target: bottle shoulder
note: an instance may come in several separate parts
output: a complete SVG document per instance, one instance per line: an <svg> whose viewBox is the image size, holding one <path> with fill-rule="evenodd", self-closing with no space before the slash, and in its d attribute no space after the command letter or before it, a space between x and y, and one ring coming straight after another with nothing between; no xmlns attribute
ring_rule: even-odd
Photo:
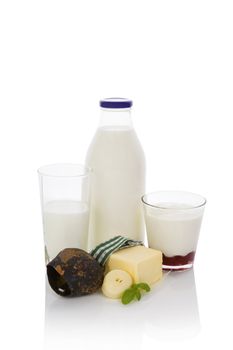
<svg viewBox="0 0 233 350"><path fill-rule="evenodd" d="M106 166L109 168L114 169L118 166L128 168L134 168L145 169L145 156L139 140L134 130L132 130L125 132L104 132L98 129L92 140L88 149L86 157L86 163L88 166L101 168Z"/></svg>
<svg viewBox="0 0 233 350"><path fill-rule="evenodd" d="M92 148L102 148L107 146L110 147L123 146L121 147L128 145L128 146L133 145L131 146L137 145L141 147L142 148L141 144L137 135L134 129L132 128L123 128L125 129L119 128L98 128L90 144L89 149Z"/></svg>

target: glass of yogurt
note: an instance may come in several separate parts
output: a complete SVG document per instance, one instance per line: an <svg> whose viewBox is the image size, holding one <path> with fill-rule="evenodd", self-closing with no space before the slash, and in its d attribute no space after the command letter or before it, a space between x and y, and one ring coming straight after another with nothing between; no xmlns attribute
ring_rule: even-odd
<svg viewBox="0 0 233 350"><path fill-rule="evenodd" d="M38 170L40 189L45 249L45 259L47 263L53 259L62 250L66 248L79 248L87 251L88 239L90 195L90 178L91 170L87 167L83 165L73 164L52 164L41 167Z"/></svg>
<svg viewBox="0 0 233 350"><path fill-rule="evenodd" d="M199 195L194 193L177 191L161 191L147 194L142 197L146 226L148 242L149 247L162 251L163 255L163 269L181 270L188 269L193 266L198 240L206 199Z"/></svg>

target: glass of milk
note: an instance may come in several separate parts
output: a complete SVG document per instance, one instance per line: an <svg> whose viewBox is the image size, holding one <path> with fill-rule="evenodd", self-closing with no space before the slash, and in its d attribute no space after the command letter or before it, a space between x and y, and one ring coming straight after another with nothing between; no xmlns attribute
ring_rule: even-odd
<svg viewBox="0 0 233 350"><path fill-rule="evenodd" d="M41 199L43 225L45 248L45 258L47 263L55 257L59 252L65 248L79 248L87 251L89 218L90 190L90 178L91 170L87 167L83 165L71 164L53 164L44 166L38 169Z"/></svg>
<svg viewBox="0 0 233 350"><path fill-rule="evenodd" d="M144 195L142 199L144 210L147 234L148 242L149 247L162 251L163 255L163 268L165 269L182 270L191 268L193 264L203 215L206 199L199 195L193 193L177 191L161 191Z"/></svg>

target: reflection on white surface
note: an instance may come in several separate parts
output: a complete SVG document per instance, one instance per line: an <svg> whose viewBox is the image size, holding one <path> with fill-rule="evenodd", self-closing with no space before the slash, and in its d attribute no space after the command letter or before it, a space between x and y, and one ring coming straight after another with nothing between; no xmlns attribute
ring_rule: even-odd
<svg viewBox="0 0 233 350"><path fill-rule="evenodd" d="M165 273L163 279L159 284L155 285L150 293L144 295L140 302L131 303L127 306L122 305L118 300L110 300L99 293L84 297L71 299L59 297L46 284L45 327L45 341L46 349L61 348L65 346L72 346L90 348L96 348L96 344L101 344L102 349L111 347L111 349L129 349L129 345L133 346L135 350L143 348L143 336L153 337L156 340L168 340L181 339L194 336L200 331L200 324L195 284L194 273L192 269L190 271Z"/></svg>
<svg viewBox="0 0 233 350"><path fill-rule="evenodd" d="M194 273L193 269L188 271L178 272L170 272L165 278L165 280L157 291L155 296L153 296L153 300L148 307L148 317L145 323L146 324L145 331L149 336L160 339L172 340L192 337L198 334L201 328L200 323L198 305L195 282Z"/></svg>

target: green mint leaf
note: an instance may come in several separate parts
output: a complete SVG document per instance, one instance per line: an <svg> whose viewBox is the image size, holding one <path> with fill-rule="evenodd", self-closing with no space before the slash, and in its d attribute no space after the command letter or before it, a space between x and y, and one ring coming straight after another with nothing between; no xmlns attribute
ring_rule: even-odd
<svg viewBox="0 0 233 350"><path fill-rule="evenodd" d="M130 289L125 290L122 296L121 300L124 305L128 304L136 298L139 301L141 298L141 294L140 289L142 289L149 293L150 289L150 286L146 283L139 283L137 284L133 284Z"/></svg>
<svg viewBox="0 0 233 350"><path fill-rule="evenodd" d="M137 289L135 294L138 301L141 299L141 294L139 290L140 289Z"/></svg>
<svg viewBox="0 0 233 350"><path fill-rule="evenodd" d="M135 297L136 293L136 289L134 288L130 288L126 290L125 290L122 296L121 300L124 305L125 303L125 305L130 303Z"/></svg>
<svg viewBox="0 0 233 350"><path fill-rule="evenodd" d="M136 284L137 288L139 288L145 290L147 292L151 291L150 290L150 286L146 283L140 283Z"/></svg>
<svg viewBox="0 0 233 350"><path fill-rule="evenodd" d="M133 284L130 288L134 290L136 292L138 288L137 285L138 284Z"/></svg>

